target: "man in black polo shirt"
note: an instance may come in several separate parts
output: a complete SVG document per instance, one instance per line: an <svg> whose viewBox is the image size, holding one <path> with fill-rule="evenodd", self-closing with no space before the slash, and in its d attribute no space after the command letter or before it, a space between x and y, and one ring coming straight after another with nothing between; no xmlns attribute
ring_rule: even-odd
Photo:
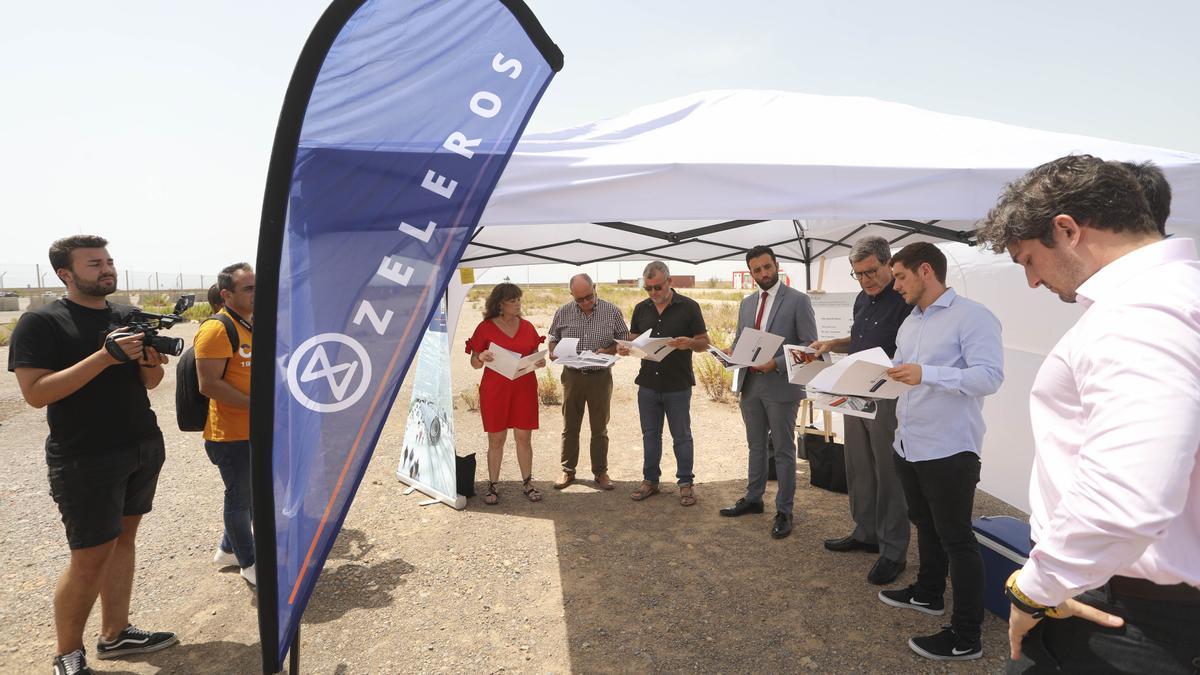
<svg viewBox="0 0 1200 675"><path fill-rule="evenodd" d="M873 584L889 584L904 570L910 532L905 496L892 457L896 425L896 400L878 400L875 420L845 415L845 453L850 509L856 527L849 536L824 541L825 549L839 552L862 550L880 554L867 578ZM810 346L820 352L853 353L877 347L881 348L891 357L895 355L897 331L912 309L893 287L889 244L883 237L860 238L849 254L853 275L863 289L855 301L851 336L839 339L813 342Z"/></svg>
<svg viewBox="0 0 1200 675"><path fill-rule="evenodd" d="M13 331L8 366L16 375L23 397L34 408L46 407L50 433L45 445L50 492L60 511L70 550L69 562L55 589L53 608L58 650L53 665L55 675L88 674L82 634L97 596L101 601L101 618L97 657L104 659L155 651L177 643L175 633L144 631L129 624L129 613L135 563L135 537L142 516L150 511L165 453L163 440L146 392L161 383L167 358L143 343L142 334L110 336L116 325L123 323L133 309L105 301L116 289L117 274L102 237L79 235L57 240L50 248L50 262L67 289L66 297L22 315Z"/></svg>
<svg viewBox="0 0 1200 675"><path fill-rule="evenodd" d="M650 297L635 306L630 323L630 340L651 329L651 337L672 337L668 344L675 349L659 362L644 358L635 383L639 385L638 403L644 450L643 482L631 496L637 502L659 492L660 466L664 415L670 429L677 466L677 476L681 506L690 506L696 503L693 468L694 449L690 423L691 390L695 383L692 367L692 352L705 352L710 344L700 306L695 301L672 290L669 269L662 261L648 263L643 273L644 287ZM618 354L629 355L628 349L619 346Z"/></svg>

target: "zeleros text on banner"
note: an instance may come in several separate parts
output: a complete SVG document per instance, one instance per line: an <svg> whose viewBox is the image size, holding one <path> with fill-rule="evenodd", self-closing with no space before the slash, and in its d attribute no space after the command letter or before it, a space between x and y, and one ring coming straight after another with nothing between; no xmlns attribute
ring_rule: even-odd
<svg viewBox="0 0 1200 675"><path fill-rule="evenodd" d="M265 672L277 671L351 502L415 349L517 140L562 57L523 2L508 0L445 0L434 4L391 0L337 0L329 7L306 44L288 90L275 140L264 203L257 270L256 353L252 382L252 431L260 626Z"/></svg>

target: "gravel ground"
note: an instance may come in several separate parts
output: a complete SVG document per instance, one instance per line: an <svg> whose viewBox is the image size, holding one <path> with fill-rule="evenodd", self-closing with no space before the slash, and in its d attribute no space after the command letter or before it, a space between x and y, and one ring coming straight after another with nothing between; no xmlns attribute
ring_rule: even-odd
<svg viewBox="0 0 1200 675"><path fill-rule="evenodd" d="M619 488L603 493L587 480L554 492L561 418L555 408L542 408L541 430L535 434L535 481L547 495L539 505L523 500L515 458L509 453L502 471L501 504L490 508L474 497L461 513L440 505L425 507L395 479L410 388L405 386L305 615L301 639L302 669L305 673L653 671L676 672L1002 672L1007 645L1004 623L989 614L984 622L984 659L950 666L929 663L907 649L908 637L937 631L947 619L886 607L865 578L874 555L827 553L820 542L851 530L845 496L808 487L807 464L800 461L794 534L779 542L768 537L772 514L720 519L717 509L738 499L745 485L744 433L736 406L693 397L693 424L697 445L697 506L682 508L673 485L640 504L628 499L640 480L641 448L632 383L637 363L626 359L615 367L617 385L610 428L610 472ZM166 435L167 457L154 507L141 528L132 614L137 625L178 632L181 644L159 653L117 661L92 661L97 673L260 673L254 591L232 570L216 571L209 560L221 531L221 481L203 451L200 435L174 431L173 367L151 399ZM61 525L48 491L42 445L46 432L44 414L23 404L13 375L0 376L0 465L5 473L0 495L0 622L11 628L0 634L0 673L45 672L54 650L51 605L54 584L69 557ZM454 417L460 454L486 448L478 415L460 408ZM976 515L1019 514L982 491L976 501ZM453 364L456 392L478 381L463 357ZM916 564L915 539L899 585L913 582ZM84 641L93 643L99 626L95 610ZM457 345L475 326L465 311ZM195 323L172 331L190 340ZM664 476L674 475L674 460L666 453ZM550 317L531 317L543 330ZM486 476L482 451L477 478Z"/></svg>

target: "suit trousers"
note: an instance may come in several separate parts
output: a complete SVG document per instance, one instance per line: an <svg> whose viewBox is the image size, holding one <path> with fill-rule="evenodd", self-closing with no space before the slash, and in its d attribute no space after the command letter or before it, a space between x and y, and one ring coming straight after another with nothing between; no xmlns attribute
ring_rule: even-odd
<svg viewBox="0 0 1200 675"><path fill-rule="evenodd" d="M854 539L879 545L881 555L889 560L902 561L906 559L911 530L904 490L893 459L893 443L897 425L895 400L878 400L876 419L844 416L845 438L845 456L850 512L855 525L852 535Z"/></svg>
<svg viewBox="0 0 1200 675"><path fill-rule="evenodd" d="M580 449L580 433L586 406L590 429L590 456L592 472L597 475L607 472L608 439L607 430L613 384L611 370L607 369L587 372L565 367L562 374L564 427L562 434L561 464L564 472L574 475L578 461Z"/></svg>
<svg viewBox="0 0 1200 675"><path fill-rule="evenodd" d="M739 405L745 427L748 447L748 481L745 499L749 502L762 502L768 478L768 431L772 440L777 474L776 510L780 513L792 515L796 470L796 421L800 400L782 401L767 400L756 393L755 378L761 375L748 372Z"/></svg>

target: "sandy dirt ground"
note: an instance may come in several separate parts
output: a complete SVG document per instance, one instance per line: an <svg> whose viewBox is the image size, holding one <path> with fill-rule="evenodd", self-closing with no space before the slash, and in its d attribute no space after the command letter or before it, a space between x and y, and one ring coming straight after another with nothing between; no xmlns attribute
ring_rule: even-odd
<svg viewBox="0 0 1200 675"><path fill-rule="evenodd" d="M924 661L907 648L908 637L936 632L949 619L883 606L865 577L874 555L826 552L820 541L850 532L846 497L808 486L807 462L799 462L794 534L779 542L768 537L772 513L721 519L716 511L743 495L746 466L744 431L735 403L711 403L697 390L692 400L698 505L683 509L669 480L661 494L637 504L628 497L641 479L642 452L635 397L636 360L618 362L610 434L610 472L619 487L606 493L585 479L561 492L550 489L559 467L560 411L544 406L534 441L535 481L547 497L536 505L523 499L511 439L502 473L501 504L489 507L473 497L463 512L440 505L420 507L421 494L406 495L395 477L411 389L406 382L303 620L301 643L303 673L552 672L1002 672L1007 647L1005 625L990 613L984 622L984 659L950 666ZM90 664L99 673L260 673L255 593L232 568L217 572L210 559L221 532L222 483L197 434L174 430L174 366L151 398L166 437L167 454L155 505L141 527L133 606L136 625L178 632L181 644L159 653ZM0 376L0 623L0 673L47 672L54 649L51 607L53 587L68 558L62 527L48 492L42 446L46 431L43 412L25 406L11 373ZM459 404L454 421L459 453L479 452L478 481L485 479L485 441L479 417ZM476 314L468 308L459 323L453 370L455 392L474 387L480 374L470 368L460 346L474 327ZM1017 514L1012 508L980 491L976 515ZM898 585L915 579L915 539ZM98 631L98 607L84 634L92 646ZM664 478L674 476L675 462L668 451L663 463ZM190 340L196 323L171 331ZM544 332L550 316L529 317ZM578 475L591 478L585 457Z"/></svg>

